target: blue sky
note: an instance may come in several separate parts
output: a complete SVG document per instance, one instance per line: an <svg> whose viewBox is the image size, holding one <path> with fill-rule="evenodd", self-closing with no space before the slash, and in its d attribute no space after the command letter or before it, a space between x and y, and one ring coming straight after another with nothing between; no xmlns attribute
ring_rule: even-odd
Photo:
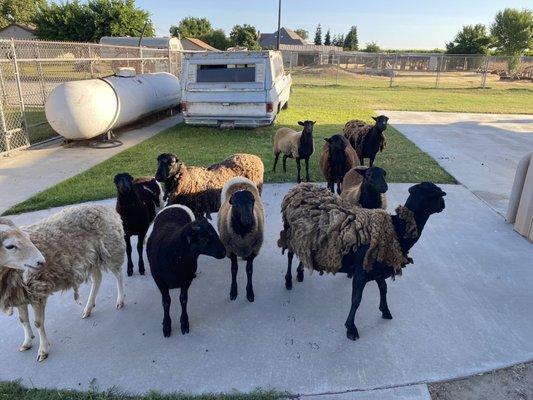
<svg viewBox="0 0 533 400"><path fill-rule="evenodd" d="M497 11L506 7L525 8L532 8L532 0L438 0L382 0L378 1L368 0L283 0L282 25L293 29L304 28L313 36L317 24L321 23L324 33L329 28L334 33L346 33L351 25L357 25L360 44L376 41L382 48L444 48L445 43L453 38L455 34L463 25L479 23L490 24ZM246 23L254 25L262 32L274 32L277 26L277 0L190 0L184 1L158 0L137 0L136 4L150 12L158 35L168 35L168 28L185 16L205 17L209 19L214 27L224 29L228 34L233 25Z"/></svg>

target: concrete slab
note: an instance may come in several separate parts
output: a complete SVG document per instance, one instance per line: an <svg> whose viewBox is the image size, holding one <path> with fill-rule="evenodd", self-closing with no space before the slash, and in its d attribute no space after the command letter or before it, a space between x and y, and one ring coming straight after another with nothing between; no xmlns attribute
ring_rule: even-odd
<svg viewBox="0 0 533 400"><path fill-rule="evenodd" d="M468 113L377 111L390 117L390 123L423 150L429 154L447 171L500 214L505 215L515 173L518 162L524 155L533 149L533 115L474 114Z"/></svg>
<svg viewBox="0 0 533 400"><path fill-rule="evenodd" d="M359 391L334 394L313 395L307 396L301 396L300 399L313 400L432 400L426 384L422 385L416 385L375 390L358 392Z"/></svg>
<svg viewBox="0 0 533 400"><path fill-rule="evenodd" d="M356 320L361 339L353 343L346 339L343 325L349 309L351 282L345 275L333 276L306 273L304 283L295 282L292 292L284 288L286 261L275 244L281 227L280 203L291 184L265 185L264 194L267 216L265 245L255 264L255 303L249 303L244 296L245 272L241 261L238 277L240 295L235 302L229 301L230 261L200 257L198 277L191 286L189 297L190 335L181 335L178 316L179 308L178 293L172 292L173 335L166 340L161 332L162 312L160 295L150 276L126 278L126 308L120 311L113 309L115 293L113 278L106 274L94 314L87 320L80 320L82 308L75 304L70 293L53 295L48 303L47 327L52 345L50 357L44 364L35 363L36 348L19 354L18 347L24 338L17 317L0 316L0 352L4 360L0 365L0 380L22 379L25 385L85 389L92 385L104 389L115 386L131 392L160 391L210 392L249 391L259 387L286 390L296 394L319 394L389 388L457 378L533 359L533 333L532 247L484 203L460 185L445 185L447 209L431 218L420 241L411 252L416 264L405 269L404 275L389 284L389 304L394 320L383 320L378 310L379 294L375 283L367 286ZM409 184L390 184L389 195L391 208L406 199ZM44 211L13 217L18 223L28 223L50 212ZM89 285L83 285L81 295L86 300Z"/></svg>
<svg viewBox="0 0 533 400"><path fill-rule="evenodd" d="M68 178L86 170L118 153L143 141L167 128L176 125L182 121L181 115L177 115L146 124L147 123L126 129L120 133L120 139L124 145L115 148L105 149L96 149L85 146L71 146L65 147L58 141L40 147L19 152L10 157L0 157L0 187L10 189L3 191L0 200L0 214L12 206Z"/></svg>

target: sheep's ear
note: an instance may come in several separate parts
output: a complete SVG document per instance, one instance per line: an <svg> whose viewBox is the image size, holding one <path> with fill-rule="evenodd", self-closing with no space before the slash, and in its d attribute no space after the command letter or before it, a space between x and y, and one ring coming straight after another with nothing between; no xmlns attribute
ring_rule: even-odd
<svg viewBox="0 0 533 400"><path fill-rule="evenodd" d="M229 204L233 205L233 194L229 199Z"/></svg>
<svg viewBox="0 0 533 400"><path fill-rule="evenodd" d="M332 138L324 138L324 141L328 142L329 144L331 140L331 139Z"/></svg>
<svg viewBox="0 0 533 400"><path fill-rule="evenodd" d="M377 122L377 117L372 117L373 120Z"/></svg>
<svg viewBox="0 0 533 400"><path fill-rule="evenodd" d="M366 168L362 169L364 168L355 168L355 171L360 175L364 177L367 171L367 169Z"/></svg>
<svg viewBox="0 0 533 400"><path fill-rule="evenodd" d="M302 126L304 126L304 122L302 121L298 121L298 124Z"/></svg>
<svg viewBox="0 0 533 400"><path fill-rule="evenodd" d="M312 123L313 125L316 124L316 121L313 121Z"/></svg>

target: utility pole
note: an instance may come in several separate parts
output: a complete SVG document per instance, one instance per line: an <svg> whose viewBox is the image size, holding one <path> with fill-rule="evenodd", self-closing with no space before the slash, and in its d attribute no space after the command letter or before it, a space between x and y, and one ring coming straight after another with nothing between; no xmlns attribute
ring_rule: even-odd
<svg viewBox="0 0 533 400"><path fill-rule="evenodd" d="M279 52L280 46L280 40L281 32L280 33L281 26L281 1L283 0L279 0L278 15L278 22L277 41L276 48Z"/></svg>

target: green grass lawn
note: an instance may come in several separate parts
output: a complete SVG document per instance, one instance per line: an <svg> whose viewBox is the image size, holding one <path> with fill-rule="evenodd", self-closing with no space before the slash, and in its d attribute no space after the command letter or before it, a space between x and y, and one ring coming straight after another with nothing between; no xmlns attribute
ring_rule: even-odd
<svg viewBox="0 0 533 400"><path fill-rule="evenodd" d="M318 160L324 137L341 132L346 120L357 118L370 121L375 109L509 113L533 113L533 89L474 89L448 88L436 89L404 86L388 88L388 79L342 75L338 85L325 85L321 76L296 76L289 108L281 112L275 125L253 130L242 129L223 131L211 128L186 126L182 124L167 130L123 152L84 172L40 193L8 210L5 214L13 214L68 204L114 197L113 175L126 170L135 176L155 174L157 155L163 152L174 152L188 165L207 166L237 152L245 152L259 155L263 160L266 172L265 182L290 182L295 180L295 162L289 159L287 174L282 173L279 164L277 173L271 172L273 162L272 139L276 129L283 125L298 129L297 121L307 119L316 120L315 133L316 152L311 161L311 176L314 181L323 181L318 166ZM454 179L431 158L391 127L386 130L388 145L386 150L378 155L376 164L386 169L389 182L418 182L428 180L437 183L455 183Z"/></svg>

